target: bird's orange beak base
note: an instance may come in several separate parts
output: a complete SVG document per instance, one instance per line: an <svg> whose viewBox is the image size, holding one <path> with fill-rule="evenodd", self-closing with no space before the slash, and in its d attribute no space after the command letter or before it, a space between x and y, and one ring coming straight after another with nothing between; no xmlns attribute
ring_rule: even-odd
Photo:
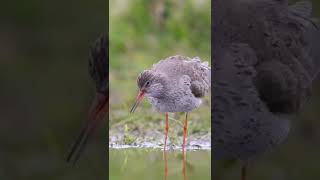
<svg viewBox="0 0 320 180"><path fill-rule="evenodd" d="M135 102L130 111L130 113L133 113L142 100L145 94L145 92L144 91L140 91L137 97Z"/></svg>

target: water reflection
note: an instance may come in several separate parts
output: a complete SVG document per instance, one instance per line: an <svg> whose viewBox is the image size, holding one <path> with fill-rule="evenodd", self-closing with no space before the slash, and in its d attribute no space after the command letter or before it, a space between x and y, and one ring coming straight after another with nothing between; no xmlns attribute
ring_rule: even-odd
<svg viewBox="0 0 320 180"><path fill-rule="evenodd" d="M185 180L187 180L186 171L186 152L183 152L182 155L183 156L182 159L182 172L184 179Z"/></svg>
<svg viewBox="0 0 320 180"><path fill-rule="evenodd" d="M182 152L182 172L183 180L187 180L187 175L186 171L187 171L186 165L187 163L186 156L186 152ZM167 151L163 151L164 168L164 180L168 180L168 166Z"/></svg>
<svg viewBox="0 0 320 180"><path fill-rule="evenodd" d="M113 149L111 148L109 152L109 180L126 180L130 179L135 180L151 180L149 179L158 180L179 180L196 179L207 180L211 179L210 175L211 165L210 161L211 157L211 152L207 150L187 151L187 154L184 155L181 151L166 151L164 154L163 149L130 148L126 149Z"/></svg>
<svg viewBox="0 0 320 180"><path fill-rule="evenodd" d="M168 176L168 166L167 155L167 151L164 150L163 152L164 166L164 179L167 180Z"/></svg>

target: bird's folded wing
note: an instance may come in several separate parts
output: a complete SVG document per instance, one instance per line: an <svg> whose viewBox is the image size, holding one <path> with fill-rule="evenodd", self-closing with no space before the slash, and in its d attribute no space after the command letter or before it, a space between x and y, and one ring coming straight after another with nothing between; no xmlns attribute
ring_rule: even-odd
<svg viewBox="0 0 320 180"><path fill-rule="evenodd" d="M208 64L208 62L202 62L199 57L191 58L178 55L174 56L172 56L160 61L156 64L154 64L151 70L156 72L163 73L170 78L170 79L179 81L180 78L185 75L189 76L191 80L191 82L196 81L198 81L205 84L209 88L211 85L211 69Z"/></svg>

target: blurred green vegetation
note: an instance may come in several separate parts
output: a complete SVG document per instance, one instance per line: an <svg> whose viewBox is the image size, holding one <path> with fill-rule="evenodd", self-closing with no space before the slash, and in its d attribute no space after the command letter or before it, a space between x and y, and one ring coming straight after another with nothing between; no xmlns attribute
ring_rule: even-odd
<svg viewBox="0 0 320 180"><path fill-rule="evenodd" d="M110 28L109 32L110 44L109 53L110 59L109 76L110 82L109 141L122 144L130 144L139 143L148 140L146 138L154 137L158 141L163 142L164 122L165 115L151 111L151 105L145 100L134 114L129 114L130 106L134 103L138 90L136 79L140 72L151 67L155 63L162 59L178 54L190 57L198 56L203 60L211 62L211 21L210 0L203 1L189 0L184 1L164 0L141 0L123 1L110 0L110 16L109 20ZM210 110L210 94L204 101L203 106L191 113L190 112L189 131L189 139L194 134L208 135L211 131ZM181 138L183 129L181 124L184 117L180 112L169 120L169 138L172 142L181 146L182 142ZM114 142L114 136L119 138ZM210 141L210 135L207 139Z"/></svg>

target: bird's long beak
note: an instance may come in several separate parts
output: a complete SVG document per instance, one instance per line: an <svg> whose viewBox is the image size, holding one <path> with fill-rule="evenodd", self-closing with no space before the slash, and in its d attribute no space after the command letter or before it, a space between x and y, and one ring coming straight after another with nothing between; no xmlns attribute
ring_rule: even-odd
<svg viewBox="0 0 320 180"><path fill-rule="evenodd" d="M135 102L130 111L130 113L133 113L142 100L145 94L145 92L143 91L139 91L139 93L137 97Z"/></svg>

